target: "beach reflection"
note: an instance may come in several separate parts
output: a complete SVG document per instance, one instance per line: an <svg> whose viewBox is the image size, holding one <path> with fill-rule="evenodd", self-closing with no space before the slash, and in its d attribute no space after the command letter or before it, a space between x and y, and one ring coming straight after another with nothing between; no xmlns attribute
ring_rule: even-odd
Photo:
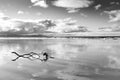
<svg viewBox="0 0 120 80"><path fill-rule="evenodd" d="M13 40L8 39L10 40L5 39L7 40L0 40L0 76L1 74L0 80L114 80L119 80L120 78L120 52L120 40L114 40L110 39L106 40L98 39L53 39L49 39L29 40L30 39L22 40L17 39ZM14 62L12 61L11 60L17 56L13 54L10 53L14 51L20 53L18 54L23 54L28 53L32 51L33 52L39 53L44 50L47 50L51 56L55 57L55 59L50 59L46 62L42 62L39 60L30 61L30 60L22 58L19 59Z"/></svg>

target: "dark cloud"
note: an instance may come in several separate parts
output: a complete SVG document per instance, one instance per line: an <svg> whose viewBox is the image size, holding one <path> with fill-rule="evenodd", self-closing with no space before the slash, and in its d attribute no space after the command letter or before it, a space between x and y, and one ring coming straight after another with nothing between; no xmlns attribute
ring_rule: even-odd
<svg viewBox="0 0 120 80"><path fill-rule="evenodd" d="M93 0L94 2L95 3L91 6L97 6L95 5L101 4L101 9L104 10L111 10L120 9L120 3L119 5L120 1L120 0ZM117 3L117 5L115 4L110 4L113 3Z"/></svg>

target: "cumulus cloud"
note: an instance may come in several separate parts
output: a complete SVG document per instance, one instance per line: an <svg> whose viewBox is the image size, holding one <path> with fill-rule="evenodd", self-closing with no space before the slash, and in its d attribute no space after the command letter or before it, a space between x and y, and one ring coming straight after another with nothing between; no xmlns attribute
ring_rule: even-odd
<svg viewBox="0 0 120 80"><path fill-rule="evenodd" d="M9 33L7 32L13 33L17 33L21 34L26 33L36 33L45 32L43 31L48 28L44 27L47 25L45 23L41 23L40 25L39 21L45 21L43 20L29 20L17 19L11 18L7 16L2 12L0 12L0 33L6 33L4 32ZM22 11L18 11L19 14L22 14Z"/></svg>
<svg viewBox="0 0 120 80"><path fill-rule="evenodd" d="M58 0L54 2L54 5L59 7L72 8L79 8L90 7L88 6L92 3L88 0L68 0L70 1L66 0Z"/></svg>
<svg viewBox="0 0 120 80"><path fill-rule="evenodd" d="M13 21L9 19L8 20L0 19L0 31L7 31L15 28L15 27L18 23Z"/></svg>
<svg viewBox="0 0 120 80"><path fill-rule="evenodd" d="M86 0L68 0L70 1L66 0L55 0L54 2L53 0L51 5L58 7L62 7L67 9L66 10L69 12L67 13L73 13L78 12L80 8L81 8L89 7L93 2L94 1ZM49 6L46 2L46 0L31 0L31 3L33 3L33 6L39 6L45 8L47 8Z"/></svg>
<svg viewBox="0 0 120 80"><path fill-rule="evenodd" d="M20 34L25 33L27 33L32 32L30 33L36 32L40 32L44 26L40 25L39 23L38 25L38 20L27 20L13 19L6 16L4 15L6 14L1 13L0 16L0 32L2 33L3 32L7 32L5 33L9 32L13 33L16 32L20 32Z"/></svg>
<svg viewBox="0 0 120 80"><path fill-rule="evenodd" d="M44 23L39 23L39 19L37 22L30 20L26 21L28 20L25 21L23 20L11 19L6 21L4 20L1 22L0 23L1 23L0 28L0 32L2 32L6 33L4 32L9 33L22 34L26 34L39 33L37 34L42 33L43 33L49 28L45 26L48 26ZM42 21L44 21L43 19Z"/></svg>
<svg viewBox="0 0 120 80"><path fill-rule="evenodd" d="M20 10L16 13L19 14L24 14L24 12Z"/></svg>
<svg viewBox="0 0 120 80"><path fill-rule="evenodd" d="M95 6L95 9L98 10L101 6L101 4L99 4Z"/></svg>
<svg viewBox="0 0 120 80"><path fill-rule="evenodd" d="M49 28L48 31L54 32L63 33L76 32L87 32L88 30L84 27L77 25L77 21L75 20L70 19L72 18L68 18L64 19L62 21L62 19L60 20L56 20L55 22L56 26Z"/></svg>
<svg viewBox="0 0 120 80"><path fill-rule="evenodd" d="M70 18L55 20L49 20L51 19L45 20L41 19L37 20L29 20L17 19L13 19L6 16L2 13L0 15L1 15L0 20L0 33L5 32L16 33L17 35L17 33L21 34L25 34L38 33L52 32L63 33L79 32L86 32L88 31L86 27L82 26L79 26L77 23L77 21Z"/></svg>
<svg viewBox="0 0 120 80"><path fill-rule="evenodd" d="M11 19L2 12L0 12L0 31L6 31L10 29L11 28L13 28L13 25L16 25L11 21L13 20L9 20ZM10 25L11 27L9 27Z"/></svg>
<svg viewBox="0 0 120 80"><path fill-rule="evenodd" d="M109 22L115 22L120 21L120 10L114 10L110 11L106 11L104 12L108 14L110 19Z"/></svg>
<svg viewBox="0 0 120 80"><path fill-rule="evenodd" d="M31 1L33 4L33 6L39 6L45 8L49 7L48 6L45 0L31 0Z"/></svg>
<svg viewBox="0 0 120 80"><path fill-rule="evenodd" d="M102 27L98 29L101 31L114 32L120 32L120 22L119 24L120 20L120 10L113 10L109 11L104 11L104 13L109 15L109 21L107 21L111 23L112 21L112 24L111 25L107 27Z"/></svg>
<svg viewBox="0 0 120 80"><path fill-rule="evenodd" d="M66 8L68 9L68 12L70 8L74 10L74 9L81 8L89 7L92 3L90 0L68 0L70 1L66 0L56 0L58 1L54 1L53 4L54 6ZM70 9L70 11L71 11L71 10Z"/></svg>
<svg viewBox="0 0 120 80"><path fill-rule="evenodd" d="M109 32L120 32L120 24L116 23L108 27L103 27L99 28L100 31Z"/></svg>

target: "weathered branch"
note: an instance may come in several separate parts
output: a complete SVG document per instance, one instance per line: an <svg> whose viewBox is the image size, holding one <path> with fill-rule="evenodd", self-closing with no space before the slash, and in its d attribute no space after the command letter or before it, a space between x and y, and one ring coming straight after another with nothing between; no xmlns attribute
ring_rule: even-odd
<svg viewBox="0 0 120 80"><path fill-rule="evenodd" d="M54 57L49 56L47 52L45 52L43 53L42 51L42 55L34 52L32 52L25 54L21 55L16 52L12 52L12 53L17 55L17 57L11 61L15 61L21 57L22 58L26 58L30 60L37 60L46 61L50 58L52 58L53 60ZM43 59L40 58L43 57Z"/></svg>

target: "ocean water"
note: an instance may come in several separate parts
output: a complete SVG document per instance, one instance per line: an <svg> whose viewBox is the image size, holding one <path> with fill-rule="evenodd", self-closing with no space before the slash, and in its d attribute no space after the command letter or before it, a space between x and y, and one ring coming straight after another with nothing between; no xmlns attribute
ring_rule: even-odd
<svg viewBox="0 0 120 80"><path fill-rule="evenodd" d="M0 42L0 80L120 80L120 39L1 39ZM11 61L17 57L17 55L10 53L14 51L22 55L31 52L35 52L39 54L43 51L47 51L48 52L50 56L54 57L55 58L50 58L46 61L42 61L36 58L34 58L31 60L27 58L20 57L15 61Z"/></svg>

